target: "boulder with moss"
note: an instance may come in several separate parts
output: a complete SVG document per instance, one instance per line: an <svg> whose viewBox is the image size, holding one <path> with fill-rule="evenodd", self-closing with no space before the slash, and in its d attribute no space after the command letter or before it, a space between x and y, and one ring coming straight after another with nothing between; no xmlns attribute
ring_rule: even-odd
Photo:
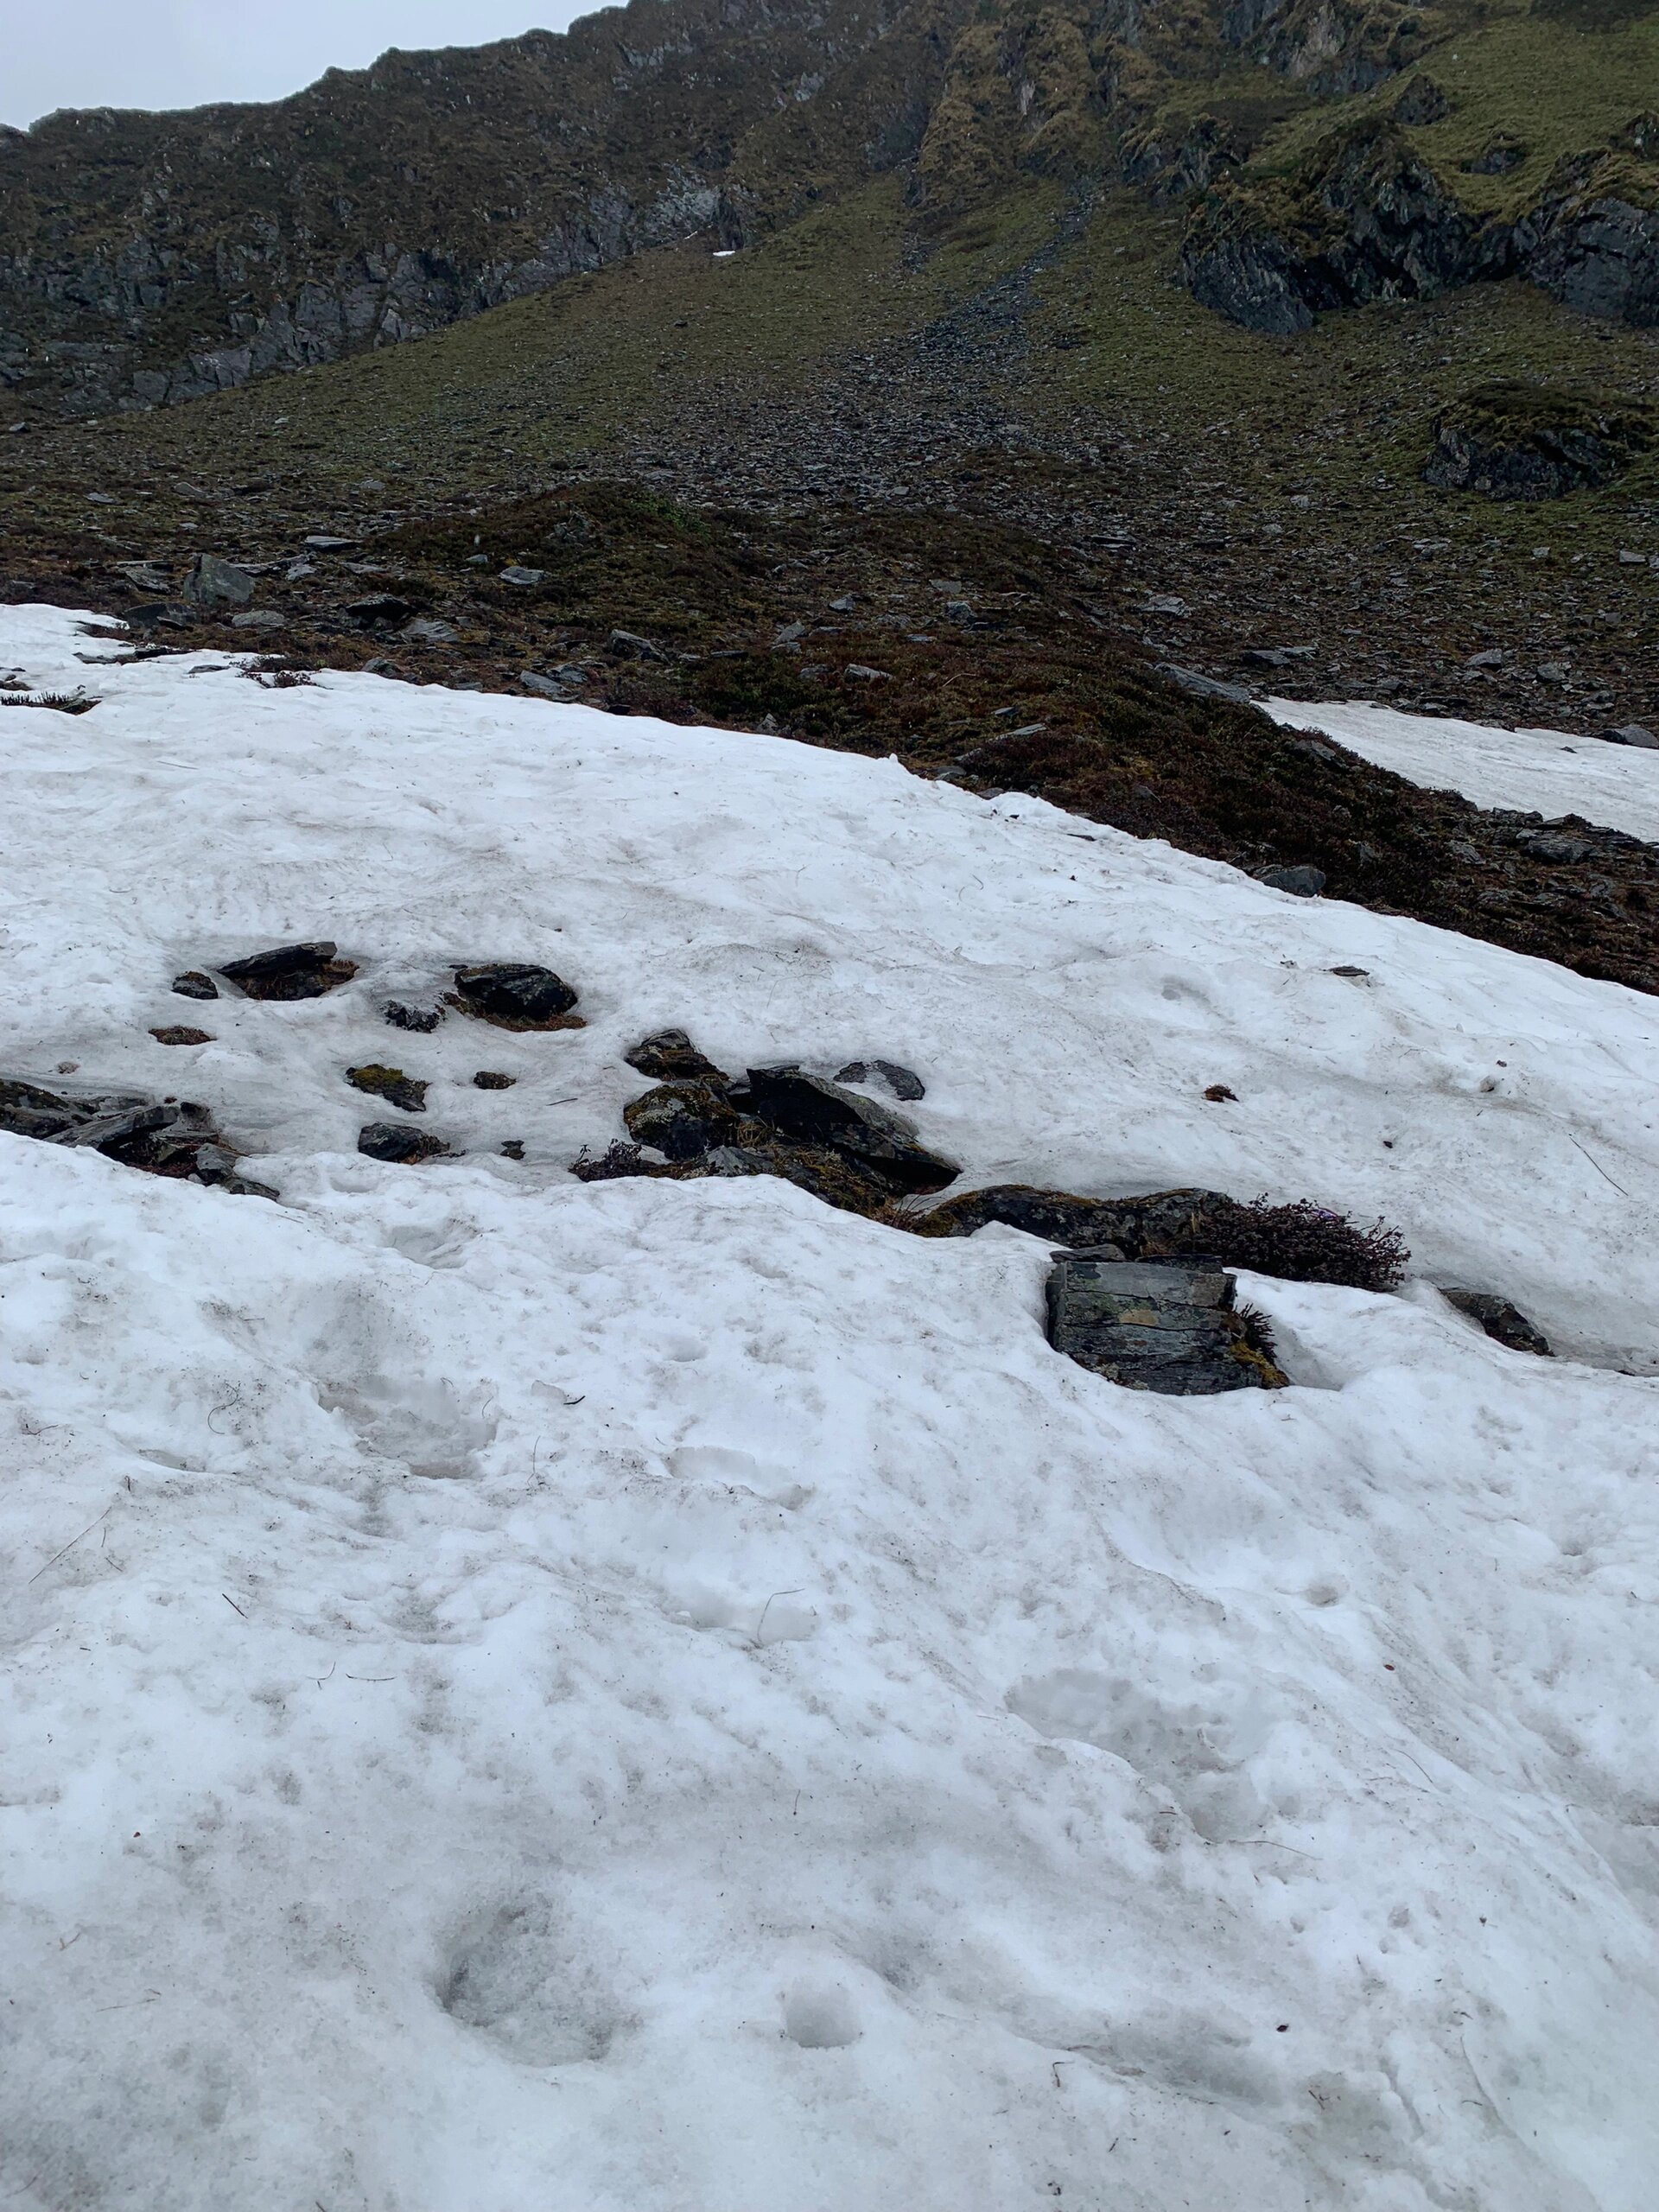
<svg viewBox="0 0 1659 2212"><path fill-rule="evenodd" d="M1433 448L1422 473L1427 481L1444 490L1473 491L1497 500L1553 499L1609 483L1653 443L1656 426L1649 408L1588 393L1555 389L1516 380L1494 380L1478 386L1445 408L1436 422Z"/></svg>

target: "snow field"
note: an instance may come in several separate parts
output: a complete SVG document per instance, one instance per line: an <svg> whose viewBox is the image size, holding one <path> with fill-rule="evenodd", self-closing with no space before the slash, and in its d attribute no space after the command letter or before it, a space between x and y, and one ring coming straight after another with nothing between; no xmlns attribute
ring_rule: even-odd
<svg viewBox="0 0 1659 2212"><path fill-rule="evenodd" d="M0 1136L0 1530L7 1584L0 2173L18 2204L395 2212L838 2212L872 2205L1488 2212L1637 2212L1657 2155L1655 1784L1654 1007L1637 995L1406 922L1280 893L1020 799L991 806L880 766L772 741L346 677L269 694L207 658L88 671L73 617L0 613L0 662L53 689L95 677L95 714L0 715L9 766L3 1072L208 1099L282 1206L143 1178L95 1157ZM563 1163L618 1133L626 1044L672 1020L723 1064L887 1053L927 1078L918 1124L967 1174L1113 1192L1188 1180L1384 1212L1408 1230L1422 1272L1399 1298L1243 1279L1275 1324L1295 1389L1184 1402L1122 1393L1049 1351L1039 1325L1046 1248L1007 1230L934 1243L833 1212L780 1182L576 1185ZM482 957L544 958L582 989L586 1032L514 1037L452 1018L429 1038L388 1030L377 1008ZM323 933L364 969L326 1001L187 1006L166 988L178 969ZM379 1058L434 1078L427 1122L469 1154L411 1171L360 1159L345 1065ZM1542 1363L1491 1345L1429 1287L1452 1279L1510 1292L1571 1357ZM218 1042L169 1052L147 1028L185 1018ZM518 1073L511 1092L474 1092L474 1066Z"/></svg>
<svg viewBox="0 0 1659 2212"><path fill-rule="evenodd" d="M1659 753L1548 729L1490 728L1454 718L1414 715L1393 709L1357 702L1317 703L1268 698L1260 704L1281 725L1325 734L1368 761L1428 789L1453 789L1484 808L1535 811L1550 820L1570 815L1659 843Z"/></svg>

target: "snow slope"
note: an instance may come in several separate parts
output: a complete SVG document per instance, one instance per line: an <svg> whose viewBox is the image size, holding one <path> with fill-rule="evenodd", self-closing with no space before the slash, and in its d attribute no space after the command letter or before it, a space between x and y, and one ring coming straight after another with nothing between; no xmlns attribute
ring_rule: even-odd
<svg viewBox="0 0 1659 2212"><path fill-rule="evenodd" d="M0 713L9 793L0 1072L188 1091L212 1103L283 1205L145 1179L95 1157L0 1136L0 1520L10 1699L0 1806L0 2173L8 2205L399 2212L962 2212L962 2207L1638 2212L1659 2156L1654 1269L1659 1007L1633 995L1405 921L1278 895L1220 868L1014 799L991 805L879 765L768 741L346 677L266 693L212 658L88 669L72 617L0 611L0 662L50 686L96 678L93 714ZM886 1053L927 1077L918 1124L969 1173L1114 1191L1185 1179L1387 1211L1419 1247L1422 1276L1395 1298L1252 1280L1299 1387L1191 1402L1123 1393L1049 1352L1039 1324L1045 1248L1007 1230L938 1243L836 1213L775 1181L579 1185L562 1163L616 1133L626 1043L674 1020L724 1062ZM484 956L547 958L582 989L587 1031L516 1038L453 1019L429 1038L387 1030L378 1006ZM177 968L322 932L364 968L324 1001L189 1007L166 988ZM465 1156L412 1171L361 1159L343 1066L395 1051ZM1429 1287L1452 1277L1510 1290L1573 1357L1543 1363L1491 1345ZM147 1030L185 1017L218 1041L169 1052ZM474 1092L478 1065L518 1072L512 1091Z"/></svg>
<svg viewBox="0 0 1659 2212"><path fill-rule="evenodd" d="M1265 711L1283 726L1321 732L1370 762L1427 788L1457 791L1480 806L1537 812L1550 820L1570 815L1659 843L1659 753L1547 729L1491 728L1450 717L1425 717L1375 705L1348 702L1316 703L1268 697L1261 702Z"/></svg>

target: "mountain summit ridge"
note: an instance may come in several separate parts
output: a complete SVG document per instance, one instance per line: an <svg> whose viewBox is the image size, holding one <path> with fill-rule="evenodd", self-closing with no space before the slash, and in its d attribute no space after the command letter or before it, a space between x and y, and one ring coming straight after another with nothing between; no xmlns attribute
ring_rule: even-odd
<svg viewBox="0 0 1659 2212"><path fill-rule="evenodd" d="M85 416L176 402L429 332L646 250L700 237L734 247L896 168L924 241L1035 177L1085 194L1126 184L1186 214L1182 278L1206 306L1264 334L1291 334L1328 309L1519 273L1582 310L1643 326L1659 321L1659 120L1630 111L1659 68L1659 11L1637 6L1616 18L1464 0L1414 11L1392 0L907 0L890 12L874 0L630 0L630 5L476 48L387 54L365 71L334 71L282 102L163 114L70 110L0 137L0 385L32 411Z"/></svg>

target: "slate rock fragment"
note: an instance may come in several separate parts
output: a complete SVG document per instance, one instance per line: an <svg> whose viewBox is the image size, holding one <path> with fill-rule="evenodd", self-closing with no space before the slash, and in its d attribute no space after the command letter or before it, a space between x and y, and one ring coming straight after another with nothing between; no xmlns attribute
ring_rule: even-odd
<svg viewBox="0 0 1659 2212"><path fill-rule="evenodd" d="M337 946L333 941L321 940L276 947L221 965L219 972L240 988L246 996L258 1001L289 1001L321 997L353 979L357 972L356 963L337 958Z"/></svg>
<svg viewBox="0 0 1659 2212"><path fill-rule="evenodd" d="M914 1103L925 1097L925 1085L918 1076L904 1065L885 1059L878 1058L868 1062L854 1060L839 1070L835 1079L837 1084L868 1084L878 1078L902 1102Z"/></svg>
<svg viewBox="0 0 1659 2212"><path fill-rule="evenodd" d="M210 1033L186 1024L151 1028L150 1034L160 1044L169 1046L190 1046L214 1041Z"/></svg>
<svg viewBox="0 0 1659 2212"><path fill-rule="evenodd" d="M646 1036L623 1056L626 1064L658 1082L709 1080L724 1084L725 1075L693 1043L684 1030L668 1027Z"/></svg>
<svg viewBox="0 0 1659 2212"><path fill-rule="evenodd" d="M226 606L245 607L254 595L254 579L243 569L211 553L199 553L181 589L181 598L193 605L210 609Z"/></svg>
<svg viewBox="0 0 1659 2212"><path fill-rule="evenodd" d="M377 1160L396 1164L414 1164L449 1153L450 1147L442 1140L425 1132L417 1132L404 1124L369 1123L360 1129L356 1147L360 1154Z"/></svg>
<svg viewBox="0 0 1659 2212"><path fill-rule="evenodd" d="M238 1174L238 1154L223 1139L207 1107L189 1102L155 1101L125 1093L69 1098L23 1080L0 1077L0 1130L77 1149L93 1149L122 1165L175 1179L190 1179L235 1192L275 1198L276 1192Z"/></svg>
<svg viewBox="0 0 1659 2212"><path fill-rule="evenodd" d="M1455 1308L1479 1324L1487 1337L1510 1350L1547 1357L1554 1356L1548 1339L1510 1300L1498 1294L1461 1288L1444 1288L1441 1294Z"/></svg>
<svg viewBox="0 0 1659 2212"><path fill-rule="evenodd" d="M944 1188L961 1173L957 1165L925 1149L912 1124L892 1110L791 1065L777 1065L747 1070L749 1104L753 1114L796 1142L829 1147L895 1193L931 1192Z"/></svg>
<svg viewBox="0 0 1659 2212"><path fill-rule="evenodd" d="M435 1030L445 1018L443 1007L423 1007L398 1001L388 1001L382 1007L383 1017L388 1024L403 1030L417 1033L429 1033Z"/></svg>
<svg viewBox="0 0 1659 2212"><path fill-rule="evenodd" d="M1054 1349L1122 1387L1169 1395L1206 1396L1243 1388L1282 1388L1287 1380L1264 1348L1262 1332L1236 1309L1235 1279L1217 1264L1126 1262L1085 1252L1058 1254L1047 1283L1049 1338Z"/></svg>
<svg viewBox="0 0 1659 2212"><path fill-rule="evenodd" d="M1306 897L1318 896L1325 889L1326 876L1322 870L1309 864L1271 868L1261 872L1257 879L1266 886L1293 895Z"/></svg>
<svg viewBox="0 0 1659 2212"><path fill-rule="evenodd" d="M474 1087L485 1090L498 1090L513 1087L518 1078L506 1073L494 1071L480 1070L473 1074L472 1081Z"/></svg>
<svg viewBox="0 0 1659 2212"><path fill-rule="evenodd" d="M402 1070L377 1063L347 1069L346 1080L356 1089L369 1095L383 1097L391 1104L410 1113L424 1113L428 1082L406 1076Z"/></svg>
<svg viewBox="0 0 1659 2212"><path fill-rule="evenodd" d="M574 1027L582 1025L569 1014L577 1002L578 993L550 969L533 963L486 963L458 967L454 971L455 992L453 1002L467 1014L510 1029L530 1030Z"/></svg>
<svg viewBox="0 0 1659 2212"><path fill-rule="evenodd" d="M199 1001L211 1001L219 998L218 988L211 977L202 971L187 971L175 977L171 987L175 994Z"/></svg>

